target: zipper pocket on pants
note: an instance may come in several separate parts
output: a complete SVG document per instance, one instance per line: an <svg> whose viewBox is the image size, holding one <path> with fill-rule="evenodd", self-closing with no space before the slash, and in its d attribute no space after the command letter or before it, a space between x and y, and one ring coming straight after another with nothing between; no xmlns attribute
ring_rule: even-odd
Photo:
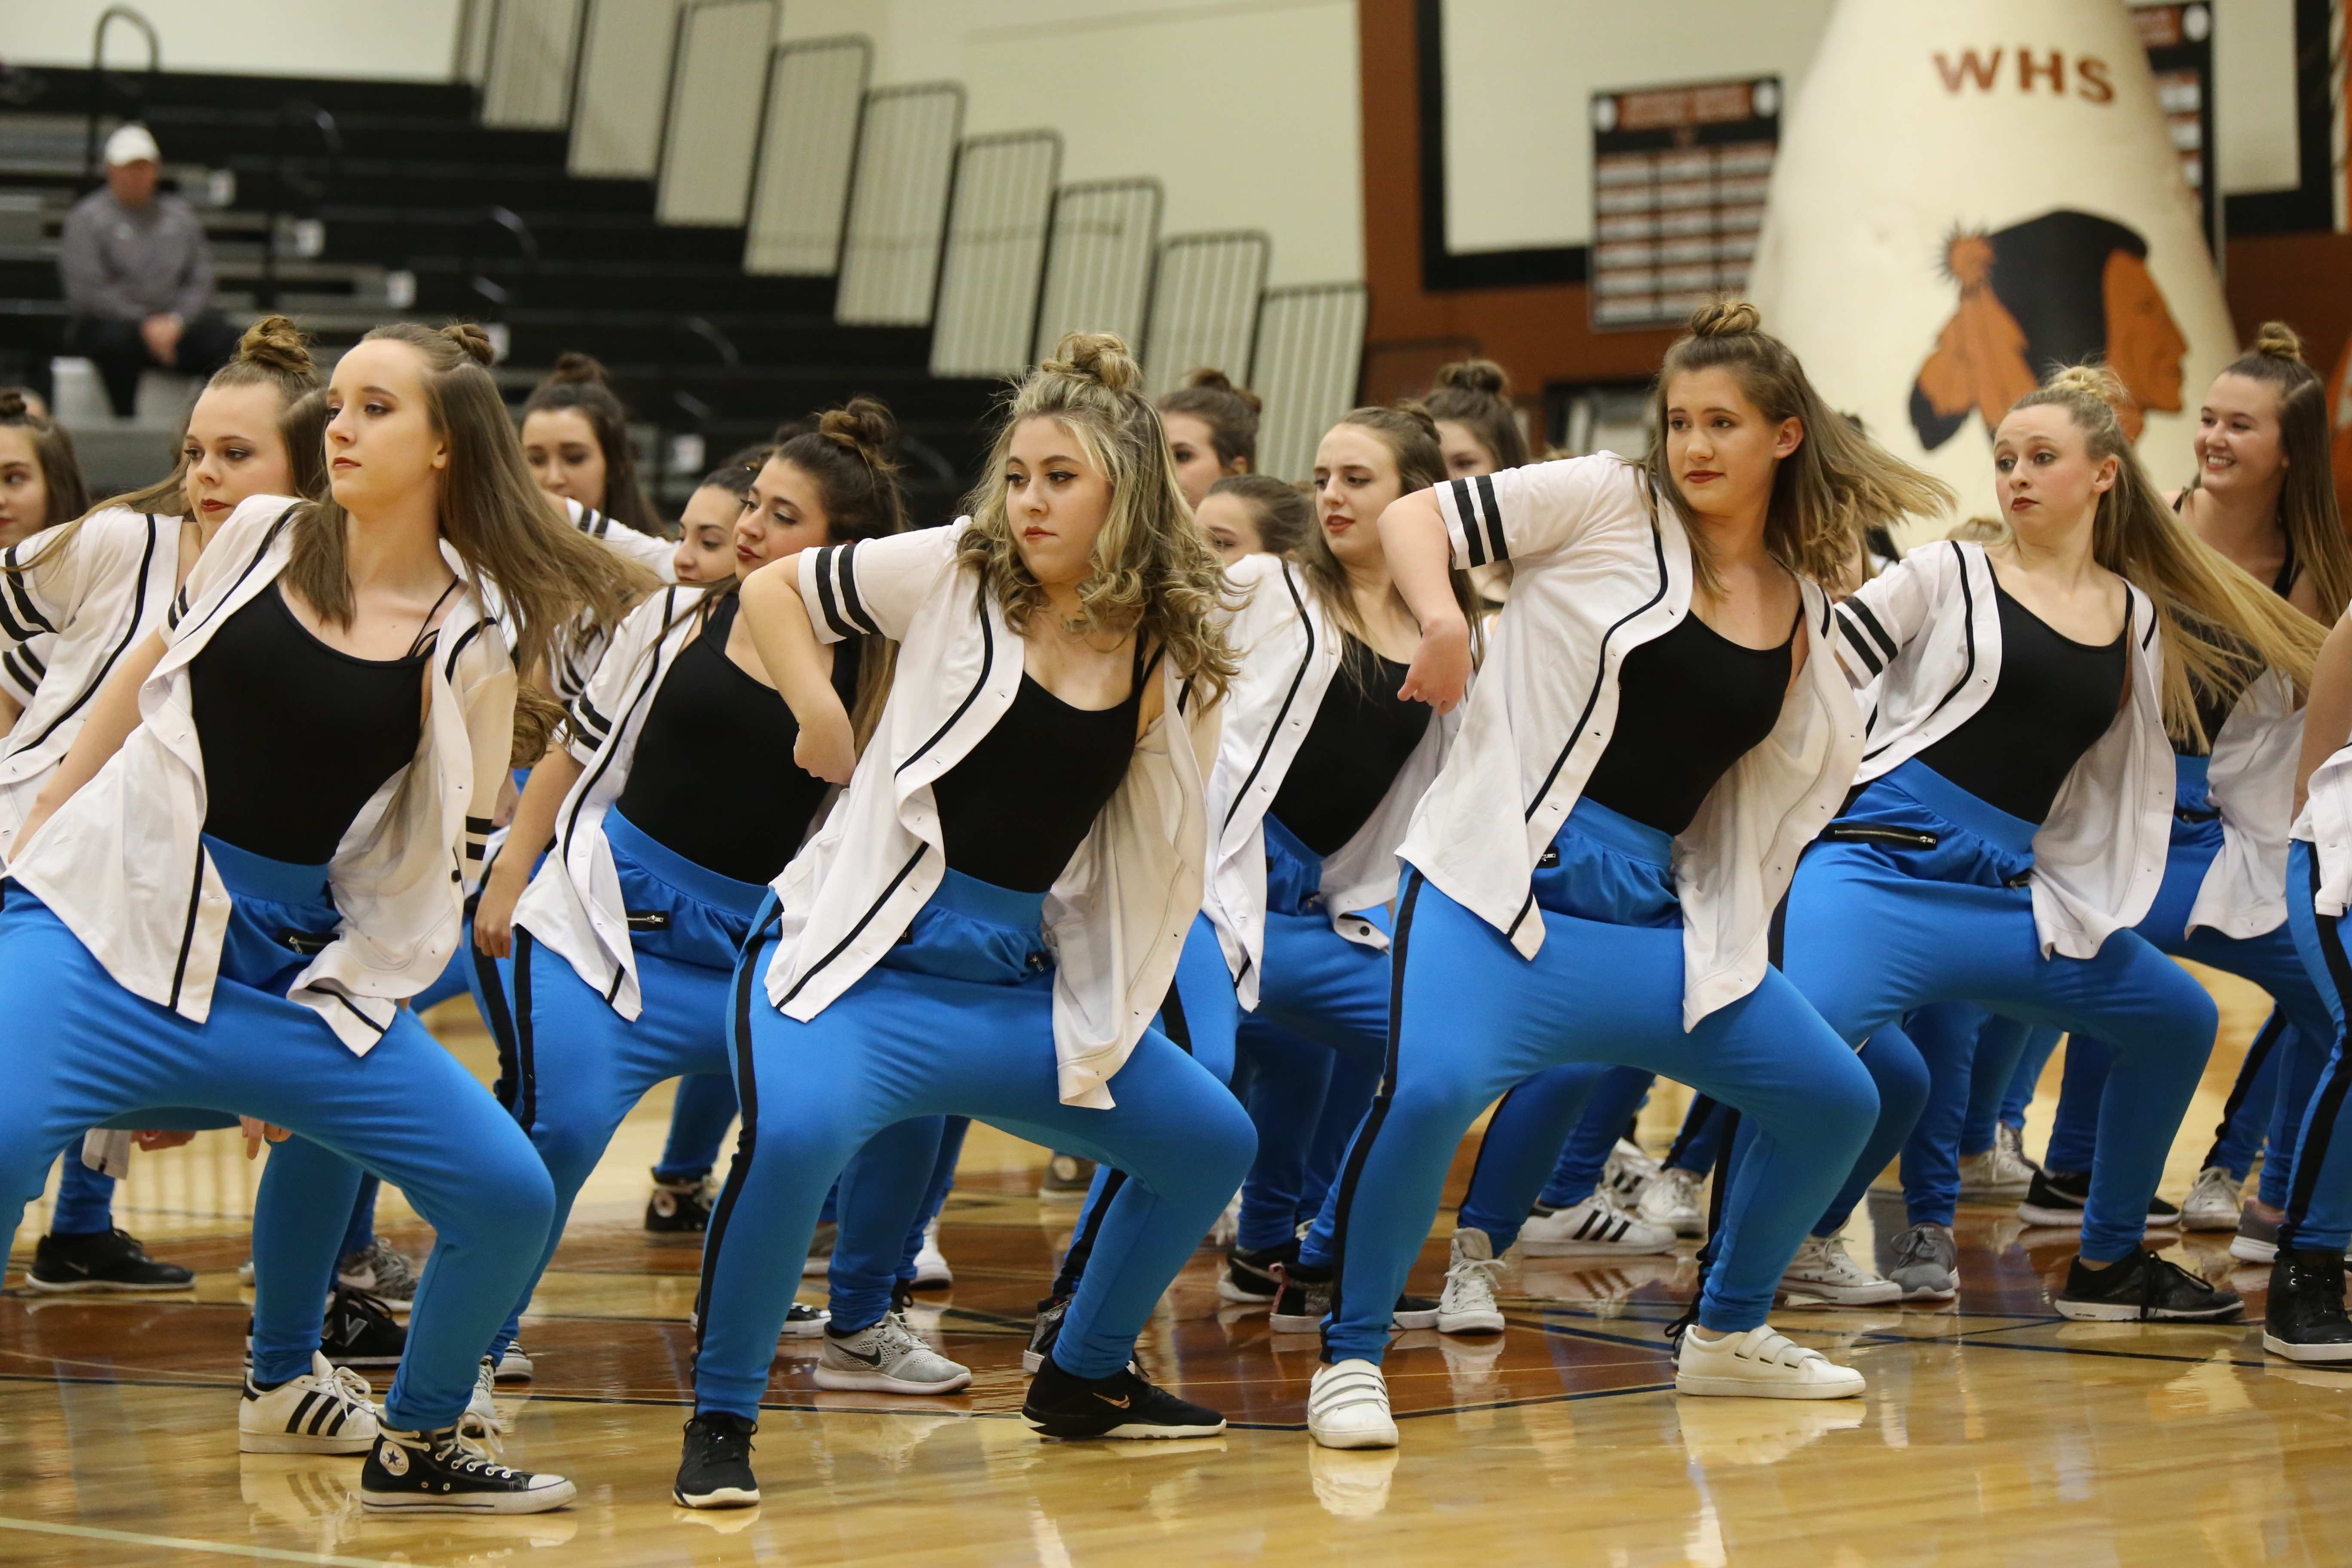
<svg viewBox="0 0 2352 1568"><path fill-rule="evenodd" d="M1939 835L1872 823L1833 821L1823 829L1822 837L1825 841L1876 844L1916 849L1933 849L1940 844Z"/></svg>

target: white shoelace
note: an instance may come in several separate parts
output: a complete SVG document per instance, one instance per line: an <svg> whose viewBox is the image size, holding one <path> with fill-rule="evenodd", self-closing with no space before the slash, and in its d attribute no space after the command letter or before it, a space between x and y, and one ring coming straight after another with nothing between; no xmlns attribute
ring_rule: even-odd
<svg viewBox="0 0 2352 1568"><path fill-rule="evenodd" d="M1856 1285L1872 1283L1879 1277L1864 1271L1848 1255L1843 1237L1833 1237L1827 1238L1809 1238L1807 1247L1812 1255L1813 1275L1825 1282ZM1808 1261L1801 1252L1797 1261L1801 1264Z"/></svg>
<svg viewBox="0 0 2352 1568"><path fill-rule="evenodd" d="M1465 1258L1456 1260L1449 1267L1443 1305L1460 1310L1466 1305L1492 1307L1495 1303L1495 1279L1503 1266L1503 1259Z"/></svg>

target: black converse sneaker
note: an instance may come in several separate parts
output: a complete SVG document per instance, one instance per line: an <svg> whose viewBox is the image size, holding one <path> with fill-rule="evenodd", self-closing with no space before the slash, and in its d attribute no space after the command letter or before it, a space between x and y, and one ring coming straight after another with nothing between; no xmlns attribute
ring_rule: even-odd
<svg viewBox="0 0 2352 1568"><path fill-rule="evenodd" d="M2294 1248L2277 1251L2272 1268L2263 1339L2264 1350L2296 1362L2337 1363L2352 1361L2352 1321L2346 1310L2345 1256L2341 1253Z"/></svg>
<svg viewBox="0 0 2352 1568"><path fill-rule="evenodd" d="M1032 1381L1021 1413L1042 1436L1059 1438L1170 1439L1213 1436L1225 1430L1225 1420L1218 1412L1185 1401L1145 1380L1132 1363L1106 1379L1082 1379L1063 1370L1048 1355Z"/></svg>
<svg viewBox="0 0 2352 1568"><path fill-rule="evenodd" d="M361 1478L361 1501L368 1510L470 1514L530 1514L568 1506L577 1495L574 1484L561 1476L519 1472L488 1460L461 1439L457 1426L425 1433L385 1427L368 1455Z"/></svg>
<svg viewBox="0 0 2352 1568"><path fill-rule="evenodd" d="M1250 1251L1234 1247L1227 1253L1227 1268L1218 1283L1219 1300L1229 1304L1265 1306L1272 1303L1281 1291L1281 1281L1276 1273L1277 1267L1297 1265L1297 1243L1294 1240L1276 1248Z"/></svg>
<svg viewBox="0 0 2352 1568"><path fill-rule="evenodd" d="M2147 1321L2227 1322L2239 1317L2244 1304L2236 1293L2215 1286L2179 1266L2143 1249L2104 1268L2088 1268L2079 1256L2071 1262L2066 1285L2053 1300L2058 1312L2069 1320L2104 1321Z"/></svg>
<svg viewBox="0 0 2352 1568"><path fill-rule="evenodd" d="M128 1293L184 1290L193 1287L194 1274L189 1268L149 1258L139 1240L119 1227L105 1232L78 1236L44 1235L37 1241L34 1262L26 1273L26 1284L32 1291L47 1293Z"/></svg>
<svg viewBox="0 0 2352 1568"><path fill-rule="evenodd" d="M1038 1302L1030 1340L1022 1355L1024 1372L1033 1374L1040 1371L1056 1341L1069 1304L1069 1298L1048 1298Z"/></svg>
<svg viewBox="0 0 2352 1568"><path fill-rule="evenodd" d="M710 1185L706 1177L682 1182L665 1182L656 1174L642 1226L647 1233L667 1238L697 1239L707 1232L713 1207Z"/></svg>
<svg viewBox="0 0 2352 1568"><path fill-rule="evenodd" d="M686 1426L681 1462L673 1489L674 1500L689 1509L711 1510L757 1506L761 1497L749 1459L757 1424L740 1416L718 1411L695 1415Z"/></svg>
<svg viewBox="0 0 2352 1568"><path fill-rule="evenodd" d="M2088 1173L2053 1173L2041 1170L2034 1174L2025 1199L2017 1206L2017 1215L2030 1226L2080 1229L2093 1178ZM2180 1209L2170 1202L2151 1194L2145 1223L2153 1228L2173 1228L2180 1223Z"/></svg>
<svg viewBox="0 0 2352 1568"><path fill-rule="evenodd" d="M1319 1271L1324 1277L1315 1279L1296 1263L1277 1268L1282 1286L1269 1310L1269 1330L1279 1334L1319 1333L1323 1318L1328 1314L1334 1289L1328 1268ZM1391 1331L1434 1328L1441 1319L1440 1302L1432 1299L1402 1294L1397 1300L1392 1310Z"/></svg>

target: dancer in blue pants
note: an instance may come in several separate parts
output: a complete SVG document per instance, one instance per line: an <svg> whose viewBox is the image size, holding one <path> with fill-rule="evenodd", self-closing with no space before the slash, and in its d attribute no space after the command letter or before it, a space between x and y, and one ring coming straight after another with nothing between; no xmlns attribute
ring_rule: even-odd
<svg viewBox="0 0 2352 1568"><path fill-rule="evenodd" d="M1387 1447L1398 1441L1381 1371L1387 1306L1423 1247L1457 1139L1481 1108L1535 1072L1571 1062L1627 1065L1665 1073L1743 1110L1769 1153L1728 1197L1723 1261L1678 1352L1676 1386L1686 1394L1820 1398L1860 1394L1863 1377L1776 1333L1764 1321L1782 1266L1875 1118L1875 1093L1853 1055L1766 960L1769 918L1799 850L1836 808L1862 750L1861 716L1822 639L1830 625L1824 590L1853 551L1852 526L1941 504L1943 487L1889 458L1822 405L1788 348L1760 331L1754 308L1735 300L1697 311L1661 367L1654 396L1660 434L1643 464L1606 454L1536 465L1402 499L1381 516L1390 561L1423 634L1403 691L1450 709L1468 677L1468 635L1446 592L1446 566L1508 560L1514 582L1454 752L1415 815L1395 922L1396 994L1385 1082L1300 1259L1302 1275L1322 1264L1334 1286L1323 1360L1308 1398L1308 1432L1326 1447ZM1809 498L1843 497L1833 514Z"/></svg>
<svg viewBox="0 0 2352 1568"><path fill-rule="evenodd" d="M2101 1149L2086 1191L2080 1252L2054 1304L2066 1317L2217 1320L2236 1315L2241 1302L2140 1246L2158 1176L2213 1040L2215 1008L2202 989L2132 926L2160 919L2175 803L2172 735L2201 736L2196 686L2286 709L2307 669L2316 626L2173 521L2123 435L2105 373L2077 369L2020 400L1998 427L1995 463L2011 538L1992 547L1952 542L1916 552L1838 607L1839 649L1858 684L1880 681L1867 785L1805 858L1789 899L1784 963L1790 976L1868 1060L1936 1064L1956 1143L1976 1028L1968 1001L2026 1020L2130 1041L2103 1097ZM1918 1216L1894 1242L1913 1294L1949 1294L1954 1258L1948 1225ZM1890 1110L1815 1235L1832 1232L1913 1127Z"/></svg>
<svg viewBox="0 0 2352 1568"><path fill-rule="evenodd" d="M1118 339L1073 333L1010 401L969 518L945 529L812 550L751 575L740 611L800 727L796 758L847 793L777 882L737 968L731 1026L744 1131L706 1243L697 1398L673 1494L688 1507L743 1507L760 1497L748 1455L771 1360L827 1184L874 1134L909 1118L964 1114L1125 1170L1084 1279L1023 1405L1025 1417L1052 1436L1166 1437L1222 1431L1223 1417L1150 1384L1132 1366L1135 1340L1164 1289L1236 1187L1255 1145L1247 1117L1209 1070L1151 1027L1201 901L1209 827L1202 792L1233 667L1218 614L1224 578L1173 483L1165 433ZM820 645L863 632L899 641L897 678L872 739L853 764L852 724L826 675ZM858 1204L854 1171L840 1203Z"/></svg>
<svg viewBox="0 0 2352 1568"><path fill-rule="evenodd" d="M827 788L792 763L798 733L790 710L763 679L730 583L725 589L668 589L642 604L623 625L573 709L570 743L540 761L474 917L477 946L499 959L503 1098L544 1158L556 1187L556 1217L539 1265L551 1261L572 1204L630 1108L660 1080L727 1068L727 988L766 887L803 840ZM933 1352L891 1310L905 1236L919 1220L942 1127L931 1117L895 1126L860 1158L828 1279L835 1307L814 1376L821 1387L917 1394L950 1394L969 1383L970 1372ZM735 533L742 574L814 546L897 533L902 515L887 450L896 425L879 402L861 397L771 453L751 489ZM861 643L850 641L832 662L829 678L845 705L857 700ZM488 1352L495 1361L513 1343L527 1289ZM530 876L527 868L551 837L558 849ZM749 814L721 804L757 801Z"/></svg>
<svg viewBox="0 0 2352 1568"><path fill-rule="evenodd" d="M0 1105L0 1157L19 1204L73 1129L177 1107L248 1117L291 1131L404 1187L439 1237L359 1490L370 1509L535 1512L569 1500L570 1482L492 1466L458 1440L457 1425L477 1386L479 1355L543 1242L553 1198L544 1170L519 1128L401 1005L446 965L487 823L478 815L508 765L517 713L515 660L542 658L549 636L591 599L622 591L615 564L560 523L530 488L478 329L379 328L343 357L329 390L326 443L333 500L313 503L256 496L233 511L176 596L167 626L125 655L12 847L0 929L0 1042L14 1090ZM353 1195L346 1184L326 1209L335 1237ZM494 575L505 634L493 630L483 604Z"/></svg>

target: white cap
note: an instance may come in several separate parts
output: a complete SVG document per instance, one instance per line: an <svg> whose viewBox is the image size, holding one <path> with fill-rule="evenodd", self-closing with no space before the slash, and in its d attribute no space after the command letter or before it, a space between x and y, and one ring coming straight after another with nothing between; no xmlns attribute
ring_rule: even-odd
<svg viewBox="0 0 2352 1568"><path fill-rule="evenodd" d="M110 135L105 145L105 161L109 168L141 161L160 162L160 150L151 132L143 125L133 122L121 125Z"/></svg>

